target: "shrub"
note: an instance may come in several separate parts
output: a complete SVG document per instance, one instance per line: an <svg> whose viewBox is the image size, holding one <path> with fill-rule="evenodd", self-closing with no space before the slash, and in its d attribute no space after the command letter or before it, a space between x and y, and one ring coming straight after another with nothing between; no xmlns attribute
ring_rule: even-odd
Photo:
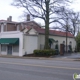
<svg viewBox="0 0 80 80"><path fill-rule="evenodd" d="M55 55L55 50L49 49L46 49L42 50L34 50L34 55L37 56L50 56Z"/></svg>

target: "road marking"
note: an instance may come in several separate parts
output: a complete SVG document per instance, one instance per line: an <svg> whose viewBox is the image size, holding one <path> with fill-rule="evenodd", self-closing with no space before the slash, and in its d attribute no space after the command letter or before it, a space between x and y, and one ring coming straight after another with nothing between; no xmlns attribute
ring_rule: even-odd
<svg viewBox="0 0 80 80"><path fill-rule="evenodd" d="M5 62L0 62L0 63L5 64L10 64L21 65L26 66L30 66L34 67L32 66L37 67L41 67L48 68L52 68L63 69L76 70L80 70L80 68L68 67L64 67L60 66L62 67L56 66L52 66L42 65L30 64L17 63Z"/></svg>

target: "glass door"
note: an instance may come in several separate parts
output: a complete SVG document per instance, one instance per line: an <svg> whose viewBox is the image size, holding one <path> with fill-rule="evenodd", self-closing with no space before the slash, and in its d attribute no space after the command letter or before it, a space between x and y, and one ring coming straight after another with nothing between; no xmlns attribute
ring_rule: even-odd
<svg viewBox="0 0 80 80"><path fill-rule="evenodd" d="M12 47L13 46L9 45L7 47L7 54L13 55L12 54Z"/></svg>

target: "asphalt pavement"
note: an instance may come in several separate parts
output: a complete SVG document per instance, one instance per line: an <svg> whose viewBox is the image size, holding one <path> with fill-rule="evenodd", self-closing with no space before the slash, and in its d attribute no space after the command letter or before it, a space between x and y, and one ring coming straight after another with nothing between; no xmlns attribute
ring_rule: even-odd
<svg viewBox="0 0 80 80"><path fill-rule="evenodd" d="M69 61L52 59L48 60L50 59L27 59L11 58L1 58L0 56L0 80L73 80L73 74L75 73L80 74L80 62L78 61Z"/></svg>

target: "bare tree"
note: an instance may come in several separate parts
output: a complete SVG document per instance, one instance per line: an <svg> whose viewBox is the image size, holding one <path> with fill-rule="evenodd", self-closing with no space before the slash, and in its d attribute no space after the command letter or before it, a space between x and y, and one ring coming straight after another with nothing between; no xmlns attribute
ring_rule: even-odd
<svg viewBox="0 0 80 80"><path fill-rule="evenodd" d="M80 13L78 12L74 12L73 10L65 9L64 6L61 12L60 11L58 15L61 17L59 21L57 21L58 24L62 24L61 25L60 27L55 27L52 29L58 29L64 31L66 31L66 25L68 22L68 32L71 32L75 37L75 35L78 31L80 23Z"/></svg>
<svg viewBox="0 0 80 80"><path fill-rule="evenodd" d="M71 1L69 0L13 0L13 5L15 6L22 7L26 10L24 11L27 12L31 15L36 18L40 18L44 20L45 24L45 49L49 49L49 45L48 41L49 35L49 25L54 22L55 22L59 19L56 15L55 17L56 13L57 13L61 10L60 9L63 5L66 6L66 4L67 4Z"/></svg>
<svg viewBox="0 0 80 80"><path fill-rule="evenodd" d="M62 10L60 13L61 17L63 21L64 22L60 24L62 24L62 27L64 27L66 31L66 54L68 50L67 47L67 39L68 35L69 23L69 14L67 10L66 11L64 7L60 10Z"/></svg>
<svg viewBox="0 0 80 80"><path fill-rule="evenodd" d="M67 49L67 44L68 32L71 32L74 36L76 33L76 32L78 29L80 22L79 24L80 20L79 17L79 13L77 12L71 11L73 10L65 9L63 6L60 13L59 11L58 14L60 16L60 20L56 22L59 22L57 23L61 24L62 27L58 28L60 27L55 28L61 30L66 31L66 54L68 50Z"/></svg>
<svg viewBox="0 0 80 80"><path fill-rule="evenodd" d="M70 31L75 37L75 35L78 31L78 30L80 23L80 13L78 12L74 12L72 11L70 16L69 17L71 22L70 27Z"/></svg>

